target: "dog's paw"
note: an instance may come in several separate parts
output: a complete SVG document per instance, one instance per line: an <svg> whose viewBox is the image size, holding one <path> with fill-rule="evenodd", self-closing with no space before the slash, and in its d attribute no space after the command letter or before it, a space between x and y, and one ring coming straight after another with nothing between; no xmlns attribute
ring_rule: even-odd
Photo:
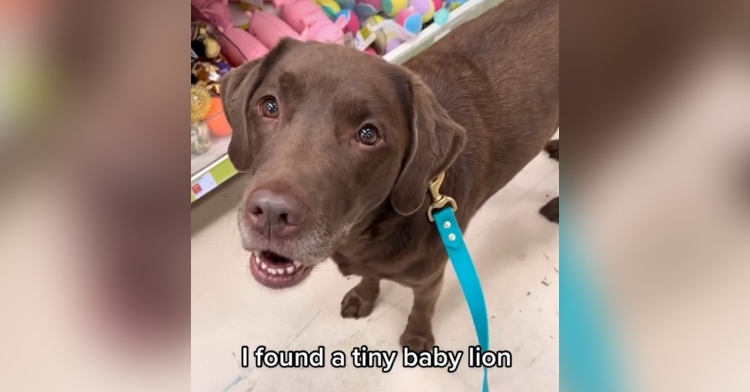
<svg viewBox="0 0 750 392"><path fill-rule="evenodd" d="M341 316L344 318L352 318L356 319L368 316L374 308L375 300L368 300L364 299L357 293L355 289L353 289L346 293L341 303Z"/></svg>
<svg viewBox="0 0 750 392"><path fill-rule="evenodd" d="M422 333L418 334L411 332L407 329L401 334L399 341L400 345L408 347L412 351L418 352L425 351L432 349L435 344L434 336L430 333Z"/></svg>
<svg viewBox="0 0 750 392"><path fill-rule="evenodd" d="M555 139L555 140L550 141L545 145L544 149L549 155L549 157L557 161L559 161L559 139Z"/></svg>
<svg viewBox="0 0 750 392"><path fill-rule="evenodd" d="M555 197L555 198L551 200L544 206L539 211L541 215L542 215L550 221L555 223L559 223L559 197Z"/></svg>

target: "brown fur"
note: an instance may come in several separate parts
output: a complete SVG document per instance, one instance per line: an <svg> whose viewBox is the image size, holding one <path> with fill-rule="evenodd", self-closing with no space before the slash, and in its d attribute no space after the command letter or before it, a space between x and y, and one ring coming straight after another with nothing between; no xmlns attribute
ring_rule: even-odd
<svg viewBox="0 0 750 392"><path fill-rule="evenodd" d="M540 152L556 130L559 120L559 8L557 0L509 0L456 30L401 67L341 46L285 40L263 60L240 67L222 80L225 110L234 132L228 154L237 168L252 173L239 217L244 247L250 250L267 249L310 265L331 257L344 275L362 275L362 280L342 300L342 317L364 317L372 311L382 278L413 288L415 299L401 343L419 351L434 345L431 322L442 284L447 258L434 225L427 218L428 199L427 183L443 170L447 174L441 191L458 202L457 219L464 230L477 210ZM295 196L309 217L292 238L280 238L248 229L247 200L260 191L270 190ZM383 143L366 149L351 140L363 122L371 122L383 132ZM273 121L258 115L258 102L268 94L279 98L281 116Z"/></svg>

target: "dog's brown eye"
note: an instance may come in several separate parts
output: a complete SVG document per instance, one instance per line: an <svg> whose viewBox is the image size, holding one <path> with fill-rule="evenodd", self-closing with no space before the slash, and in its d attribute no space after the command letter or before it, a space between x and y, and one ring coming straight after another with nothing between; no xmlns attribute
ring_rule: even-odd
<svg viewBox="0 0 750 392"><path fill-rule="evenodd" d="M370 146L376 144L380 139L379 133L377 128L369 124L362 127L358 132L356 136L356 139L359 143Z"/></svg>
<svg viewBox="0 0 750 392"><path fill-rule="evenodd" d="M261 113L264 117L273 118L277 118L279 115L279 107L278 103L275 98L269 97L264 99L261 103L260 107Z"/></svg>

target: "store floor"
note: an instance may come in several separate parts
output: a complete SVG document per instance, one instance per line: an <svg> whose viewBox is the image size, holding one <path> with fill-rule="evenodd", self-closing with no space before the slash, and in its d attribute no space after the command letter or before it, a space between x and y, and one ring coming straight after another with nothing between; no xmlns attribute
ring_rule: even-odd
<svg viewBox="0 0 750 392"><path fill-rule="evenodd" d="M404 327L412 302L410 290L390 282L383 282L379 304L369 317L360 320L342 319L339 314L339 304L342 297L358 280L354 277L347 281L329 260L298 287L279 292L261 287L249 274L248 255L240 246L235 209L243 189L244 178L237 178L192 208L192 390L205 392L338 391L378 392L383 391L481 391L481 370L469 368L465 354L457 371L451 374L444 368L424 369L402 367L398 338ZM558 163L541 153L514 180L487 203L470 224L466 237L483 284L490 320L491 349L512 352L512 367L492 369L489 374L491 390L511 392L558 391L558 226L547 221L536 212L548 200L558 195ZM452 269L447 275L434 320L434 334L442 350L464 350L477 343L472 321ZM324 368L292 369L255 367L252 353L260 344L269 350L314 350L321 346L325 348L326 364ZM377 368L354 368L349 354L353 348L364 345L370 350L399 350L396 366L387 374ZM330 366L330 355L335 349L347 354L347 367L338 369ZM241 368L241 348L249 345L251 367Z"/></svg>

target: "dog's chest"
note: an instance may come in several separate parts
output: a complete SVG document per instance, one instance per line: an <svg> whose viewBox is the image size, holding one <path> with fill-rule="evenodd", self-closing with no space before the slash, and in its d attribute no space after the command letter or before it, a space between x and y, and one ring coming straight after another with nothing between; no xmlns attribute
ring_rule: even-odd
<svg viewBox="0 0 750 392"><path fill-rule="evenodd" d="M377 260L358 259L339 253L335 253L332 258L335 263L342 274L346 276L353 275L362 276L392 280L403 273L403 261L397 260Z"/></svg>
<svg viewBox="0 0 750 392"><path fill-rule="evenodd" d="M344 276L348 276L352 275L364 277L388 280L395 282L408 287L413 287L417 285L425 279L434 276L436 272L444 267L444 262L439 258L431 258L425 259L415 258L410 254L405 254L400 257L385 258L380 260L364 261L364 262L350 258L340 253L335 253L332 258L339 270Z"/></svg>
<svg viewBox="0 0 750 392"><path fill-rule="evenodd" d="M415 225L408 221L401 220L397 225L388 221L371 227L360 235L351 239L339 247L332 257L341 273L346 276L351 275L390 280L409 286L414 282L418 282L425 277L433 275L434 269L439 267L441 245L437 232L433 232L423 225Z"/></svg>

